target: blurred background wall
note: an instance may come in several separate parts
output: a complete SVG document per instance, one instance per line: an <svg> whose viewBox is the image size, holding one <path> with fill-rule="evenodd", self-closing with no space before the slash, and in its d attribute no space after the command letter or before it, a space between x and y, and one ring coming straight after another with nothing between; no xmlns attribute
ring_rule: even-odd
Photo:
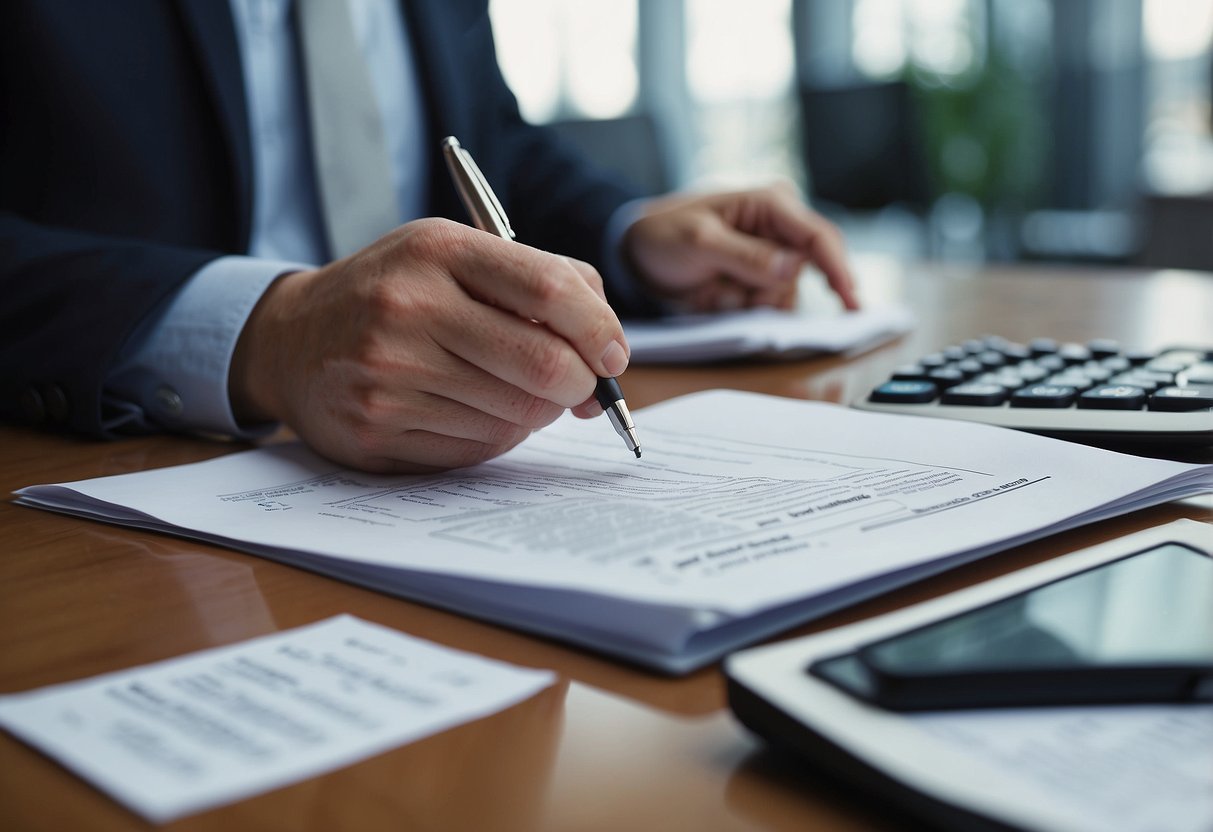
<svg viewBox="0 0 1213 832"><path fill-rule="evenodd" d="M798 183L818 208L843 225L853 248L923 258L1119 263L1213 270L1213 0L555 0L490 0L500 62L528 120L548 124L647 191L746 185L784 177Z"/></svg>

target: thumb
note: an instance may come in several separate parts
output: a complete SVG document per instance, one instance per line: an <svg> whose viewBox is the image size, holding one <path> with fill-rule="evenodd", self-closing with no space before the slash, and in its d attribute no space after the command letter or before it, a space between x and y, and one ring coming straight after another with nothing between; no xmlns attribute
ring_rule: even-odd
<svg viewBox="0 0 1213 832"><path fill-rule="evenodd" d="M795 277L800 267L800 257L794 252L786 249L768 240L743 233L726 225L721 227L720 231L704 244L704 255L717 269L742 284L756 289L760 289L786 283Z"/></svg>

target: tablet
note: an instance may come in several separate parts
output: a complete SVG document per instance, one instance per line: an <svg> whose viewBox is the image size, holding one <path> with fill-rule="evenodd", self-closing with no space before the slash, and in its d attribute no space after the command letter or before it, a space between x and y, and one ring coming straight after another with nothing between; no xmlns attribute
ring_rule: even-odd
<svg viewBox="0 0 1213 832"><path fill-rule="evenodd" d="M725 662L729 704L739 721L773 747L792 752L815 766L814 777L836 777L879 794L891 807L937 824L967 829L1134 830L1166 829L1178 832L1208 832L1213 820L1213 704L1081 705L904 713L884 708L808 671L819 660L850 653L890 637L930 625L1163 545L1174 544L1207 555L1213 551L1213 526L1184 519L1079 551L893 613L801 638L753 648L733 654Z"/></svg>

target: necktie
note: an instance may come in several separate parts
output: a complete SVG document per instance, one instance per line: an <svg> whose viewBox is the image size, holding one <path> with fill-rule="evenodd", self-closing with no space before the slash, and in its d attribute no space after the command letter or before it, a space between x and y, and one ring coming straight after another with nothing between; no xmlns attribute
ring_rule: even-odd
<svg viewBox="0 0 1213 832"><path fill-rule="evenodd" d="M338 259L359 250L400 223L381 117L368 74L366 60L356 40L349 10L346 0L298 0L312 147L330 255Z"/></svg>

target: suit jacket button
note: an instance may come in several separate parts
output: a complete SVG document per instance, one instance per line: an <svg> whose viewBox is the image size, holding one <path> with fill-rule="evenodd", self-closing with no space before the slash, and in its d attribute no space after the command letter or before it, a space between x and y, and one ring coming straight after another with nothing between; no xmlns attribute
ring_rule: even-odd
<svg viewBox="0 0 1213 832"><path fill-rule="evenodd" d="M180 416L184 409L183 401L177 391L167 386L162 386L157 388L154 394L154 399L156 407L161 413L170 416Z"/></svg>
<svg viewBox="0 0 1213 832"><path fill-rule="evenodd" d="M46 419L46 409L42 396L37 389L30 387L21 392L19 399L21 411L27 422L31 424L42 424Z"/></svg>
<svg viewBox="0 0 1213 832"><path fill-rule="evenodd" d="M53 424L62 425L67 423L70 411L67 395L59 385L45 385L40 390L47 416Z"/></svg>

